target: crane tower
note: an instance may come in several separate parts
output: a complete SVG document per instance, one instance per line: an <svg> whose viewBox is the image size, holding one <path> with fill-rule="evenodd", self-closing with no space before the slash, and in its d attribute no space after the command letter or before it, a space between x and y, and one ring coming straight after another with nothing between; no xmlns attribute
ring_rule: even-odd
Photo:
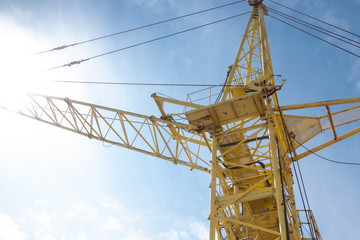
<svg viewBox="0 0 360 240"><path fill-rule="evenodd" d="M209 240L243 240L247 239L266 240L285 240L322 239L311 210L300 210L296 207L293 185L293 163L315 152L360 132L360 126L339 135L337 131L338 127L360 120L360 98L354 98L284 106L280 106L277 96L277 91L281 90L282 85L276 85L265 24L266 8L262 0L248 0L252 10L234 62L228 69L226 80L220 92L215 95L211 93L211 88L204 90L207 104L200 103L190 97L185 101L176 100L152 94L152 97L161 113L160 117L148 116L77 101L65 98L37 95L30 95L28 104L18 113L85 136L146 154L200 171L210 173L210 189ZM325 131L332 132L332 138L307 151L299 152L298 147ZM327 115L314 117L284 114L288 111L316 107L325 108ZM343 109L332 113L330 107L336 104ZM354 104L346 109L342 104ZM173 113L175 108L180 109L179 113Z"/></svg>

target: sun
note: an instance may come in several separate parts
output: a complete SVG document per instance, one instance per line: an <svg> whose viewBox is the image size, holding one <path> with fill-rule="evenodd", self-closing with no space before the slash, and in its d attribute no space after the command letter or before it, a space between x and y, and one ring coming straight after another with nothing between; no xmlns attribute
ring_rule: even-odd
<svg viewBox="0 0 360 240"><path fill-rule="evenodd" d="M37 87L40 81L42 80L40 76L42 75L40 70L44 62L39 61L40 59L30 53L32 51L38 48L39 41L37 41L29 31L18 26L13 21L0 21L0 31L2 32L2 36L0 39L0 64L1 68L0 73L0 102L7 107L14 107L22 103L28 92Z"/></svg>
<svg viewBox="0 0 360 240"><path fill-rule="evenodd" d="M81 80L81 73L77 71L65 70L48 71L49 68L63 64L69 61L66 56L52 52L43 54L35 54L38 52L55 47L54 41L55 40L43 33L38 33L30 28L18 25L15 20L0 18L0 30L2 34L0 42L0 105L15 110L21 108L28 97L28 93L38 93L48 95L74 93L78 96L82 96L83 90L81 86L72 86L70 90L67 86L54 83L53 80Z"/></svg>

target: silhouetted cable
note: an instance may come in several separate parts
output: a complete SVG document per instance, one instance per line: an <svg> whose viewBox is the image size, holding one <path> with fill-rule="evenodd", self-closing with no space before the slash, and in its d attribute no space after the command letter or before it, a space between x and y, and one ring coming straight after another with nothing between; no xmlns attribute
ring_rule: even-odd
<svg viewBox="0 0 360 240"><path fill-rule="evenodd" d="M360 55L354 53L337 45L330 42L315 35L308 32L293 25L286 22L275 17L271 15L268 15L271 17L292 27L307 34L320 40L329 44L346 52L359 58L360 58Z"/></svg>
<svg viewBox="0 0 360 240"><path fill-rule="evenodd" d="M269 8L268 7L269 12L271 12L289 20L293 21L299 24L312 29L321 33L339 40L340 41L347 43L358 48L360 48L360 46L359 46L360 42L356 41L341 35L328 30L315 25L302 20L291 16L276 10ZM354 44L354 43L358 43L356 44ZM350 42L355 42L353 43Z"/></svg>
<svg viewBox="0 0 360 240"><path fill-rule="evenodd" d="M300 177L304 191L305 197L307 204L309 210L311 210L310 204L308 198L304 182L302 175L301 169L300 166L299 161L296 161L296 162L299 172ZM311 234L314 239L315 239L315 236L314 236L312 228L310 227ZM316 230L315 233L317 236Z"/></svg>
<svg viewBox="0 0 360 240"><path fill-rule="evenodd" d="M118 32L87 40L71 44L61 46L57 47L51 49L36 53L34 54L40 54L53 51L62 50L68 47L72 47L74 46L83 44L99 40L126 33L157 25L168 22L172 21L191 16L210 11L218 9L232 5L240 3L245 1L247 0L239 0L241 1L237 1L230 3L207 9L195 12L177 17L172 18L165 20L134 28Z"/></svg>
<svg viewBox="0 0 360 240"><path fill-rule="evenodd" d="M336 26L332 24L326 22L317 18L311 16L307 14L301 12L292 8L286 6L282 4L276 2L272 0L268 0L276 4L288 9L296 12L300 14L310 18L318 21L335 28L350 34L356 36L356 37L360 37L360 35L354 33L350 31L348 31L342 28Z"/></svg>
<svg viewBox="0 0 360 240"><path fill-rule="evenodd" d="M88 61L92 59L97 58L114 53L132 48L139 46L156 41L170 37L181 34L187 32L197 29L214 24L228 20L244 15L250 13L250 11L243 13L232 16L215 21L205 24L174 33L160 37L146 41L132 45L118 49L101 54L97 55L85 59L74 61L63 65L57 66L46 70L51 70L64 67L69 67L73 65L82 63L83 62Z"/></svg>
<svg viewBox="0 0 360 240"><path fill-rule="evenodd" d="M303 181L301 186L300 184L299 177L297 171L294 161L292 161L292 163L296 179L298 187L299 193L301 197L302 202L305 213L305 218L306 216L307 222L311 223L310 222L310 217L307 211L311 209L308 203L308 207L306 206L305 197L306 195L306 199L307 201L307 196L305 186ZM311 232L307 231L312 237L312 239L316 239L314 237L314 232L313 234L312 228L310 228L310 231ZM292 159L294 158L291 155ZM300 172L300 167L299 170ZM304 195L303 193L304 190ZM299 165L298 166L299 168Z"/></svg>
<svg viewBox="0 0 360 240"><path fill-rule="evenodd" d="M97 82L89 81L71 81L59 80L55 80L51 82L64 83L83 84L89 84L108 85L123 85L142 86L165 86L184 87L220 87L225 86L222 84L218 85L210 84L190 84L170 83L153 83L125 82L103 82L95 81ZM227 85L230 86L235 86L233 85Z"/></svg>
<svg viewBox="0 0 360 240"><path fill-rule="evenodd" d="M288 151L291 158L293 167L293 169L294 169L298 187L299 191L302 201L305 212L305 215L307 220L310 224L310 219L306 206L302 192L302 189L304 191L309 210L311 209L310 206L307 196L305 185L302 178L300 167L299 163L297 162L302 182L302 188L301 187L294 162L295 162L293 156L292 148L290 144L290 138L288 134L288 130L285 121L283 113L280 106L279 111L281 118L282 125L287 145L287 149L283 157L283 159ZM277 105L279 105L279 100L277 95L275 92L274 97L274 99ZM310 233L308 230L309 235L310 235L314 238L314 232L310 226ZM315 234L316 236L316 232L315 230ZM305 229L307 232L306 228Z"/></svg>
<svg viewBox="0 0 360 240"><path fill-rule="evenodd" d="M337 161L330 159L324 157L320 155L315 152L311 151L310 149L306 147L302 144L296 139L294 139L298 144L308 151L322 159L330 162L339 164L352 165L360 165L360 163L356 163L346 162Z"/></svg>

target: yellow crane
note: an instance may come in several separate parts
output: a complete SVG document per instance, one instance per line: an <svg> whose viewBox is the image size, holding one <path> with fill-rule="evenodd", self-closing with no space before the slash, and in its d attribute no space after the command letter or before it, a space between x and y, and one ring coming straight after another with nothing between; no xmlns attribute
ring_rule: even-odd
<svg viewBox="0 0 360 240"><path fill-rule="evenodd" d="M69 99L33 94L29 96L28 103L17 113L97 140L120 146L210 174L210 189L209 240L236 240L255 239L264 240L277 239L281 240L322 239L313 214L309 209L297 209L293 187L293 163L311 154L360 132L360 126L351 125L347 132L338 134L337 127L360 121L360 98L354 98L281 106L276 95L284 83L277 85L273 71L264 17L267 13L266 7L261 0L248 0L252 10L238 51L233 64L229 67L227 77L220 94L214 94L211 87L189 95L186 102L153 94L152 96L162 116L148 116ZM328 114L321 116L305 116L289 114L294 110L323 107ZM316 147L302 151L298 148L303 144L316 138L325 131L333 133L329 140L319 139ZM330 109L336 105L337 111Z"/></svg>

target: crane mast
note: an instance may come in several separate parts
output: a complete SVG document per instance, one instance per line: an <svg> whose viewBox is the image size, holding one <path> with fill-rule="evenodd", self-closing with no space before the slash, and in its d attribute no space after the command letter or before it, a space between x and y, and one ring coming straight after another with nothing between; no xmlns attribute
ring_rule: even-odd
<svg viewBox="0 0 360 240"><path fill-rule="evenodd" d="M218 238L227 239L300 239L300 229L294 196L291 170L288 155L290 146L287 142L285 129L282 122L277 119L274 109L278 108L276 92L281 87L275 85L271 59L264 18L266 14L266 8L262 1L248 1L252 9L234 64L230 66L221 101L225 103L222 114L227 115L236 104L237 98L244 102L251 97L255 104L242 103L241 111L235 111L232 119L228 119L224 122L218 121L216 127L224 125L223 130L219 131L215 127L212 135L213 139L212 156L210 223L210 239L214 240L217 234ZM213 118L222 118L213 114Z"/></svg>
<svg viewBox="0 0 360 240"><path fill-rule="evenodd" d="M354 98L284 106L279 105L277 91L281 90L282 85L276 85L271 59L264 18L267 13L266 7L261 0L248 0L252 10L234 62L229 68L224 86L215 99L210 93L208 104L201 104L193 100L181 101L152 94L152 97L160 111L162 117L148 116L63 98L31 94L26 105L17 113L85 136L165 160L210 174L210 195L209 240L243 240L247 239L266 240L281 240L322 239L313 215L310 209L298 210L295 203L293 173L291 164L315 152L360 132L359 126L340 135L337 127L360 121L360 98ZM325 131L332 131L333 138L307 151L299 153L298 147ZM286 111L317 107L324 107L328 113L322 116L314 117L284 114ZM331 106L349 104L355 105L334 112L330 111ZM167 109L168 105L183 109L178 113L170 113ZM175 116L181 117L181 122L177 121ZM300 216L307 216L305 220ZM304 232L305 227L309 233Z"/></svg>
<svg viewBox="0 0 360 240"><path fill-rule="evenodd" d="M277 239L287 240L294 239L322 239L311 210L304 210L298 211L296 207L293 186L293 175L291 165L297 155L295 149L297 147L295 138L303 138L304 143L320 132L315 130L310 136L305 137L306 128L311 129L310 124L303 124L309 119L301 117L284 116L278 101L277 92L282 86L276 86L273 71L264 18L267 13L266 7L261 0L248 0L252 10L234 63L230 66L220 102L214 105L210 105L205 113L198 110L186 114L190 123L199 122L208 127L212 137L211 181L210 222L210 240L221 239L260 239L264 240ZM328 112L326 118L331 124L334 137L333 141L337 140L335 125L341 125L333 122L328 103L319 103L318 106L325 106ZM310 238L305 237L302 225L307 225L310 232ZM307 221L301 221L300 216L301 212L305 213ZM301 125L305 125L304 132L296 130ZM298 119L301 123L294 124L290 118ZM351 135L360 130L358 128L346 134ZM330 141L321 146L325 147L331 145ZM360 114L356 113L354 119L359 119ZM349 118L347 123L353 121ZM358 103L358 98L353 100ZM359 105L354 108L359 109Z"/></svg>

